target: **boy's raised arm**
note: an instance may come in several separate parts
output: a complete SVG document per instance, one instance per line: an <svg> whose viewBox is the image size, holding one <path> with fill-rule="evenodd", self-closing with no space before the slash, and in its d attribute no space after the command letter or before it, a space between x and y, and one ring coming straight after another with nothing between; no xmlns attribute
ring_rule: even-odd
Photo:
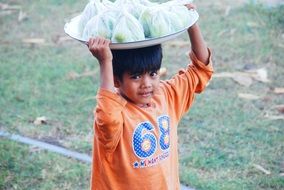
<svg viewBox="0 0 284 190"><path fill-rule="evenodd" d="M110 42L110 40L98 37L96 38L91 38L88 43L88 47L93 56L96 57L99 63L100 67L100 87L107 90L112 91L114 91L114 83L113 72L112 61L113 57L109 46Z"/></svg>
<svg viewBox="0 0 284 190"><path fill-rule="evenodd" d="M191 42L191 46L192 50L195 54L198 60L199 60L207 65L209 62L209 54L207 46L204 40L201 32L199 27L197 23L196 23L189 28L188 29L188 34ZM195 9L195 6L192 4L188 4L185 6L189 9Z"/></svg>
<svg viewBox="0 0 284 190"><path fill-rule="evenodd" d="M204 41L199 27L197 23L196 23L188 29L189 39L190 37L192 51L194 52L198 60L199 60L207 65L209 62L209 53L207 47L207 46Z"/></svg>

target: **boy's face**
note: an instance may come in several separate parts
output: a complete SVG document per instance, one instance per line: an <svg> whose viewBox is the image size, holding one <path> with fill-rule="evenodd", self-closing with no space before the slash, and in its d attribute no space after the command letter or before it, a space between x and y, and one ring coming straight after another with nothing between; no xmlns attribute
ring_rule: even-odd
<svg viewBox="0 0 284 190"><path fill-rule="evenodd" d="M128 73L124 73L123 76L122 80L117 80L117 86L122 96L133 103L141 107L144 107L149 105L153 96L158 88L159 84L160 78L158 71L151 71L153 72L148 72L141 74L136 74L132 75Z"/></svg>

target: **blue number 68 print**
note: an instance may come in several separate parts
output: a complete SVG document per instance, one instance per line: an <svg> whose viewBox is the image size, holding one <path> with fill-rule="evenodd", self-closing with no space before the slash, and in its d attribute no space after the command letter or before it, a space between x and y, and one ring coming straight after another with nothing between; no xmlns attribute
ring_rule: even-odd
<svg viewBox="0 0 284 190"><path fill-rule="evenodd" d="M133 149L135 153L138 157L143 158L149 157L155 153L157 149L157 137L154 135L153 130L155 130L154 126L149 121L141 123L135 129L132 141ZM159 145L162 150L167 150L170 146L170 136L169 117L165 115L158 117L157 122L159 130L159 134L160 134L158 139Z"/></svg>

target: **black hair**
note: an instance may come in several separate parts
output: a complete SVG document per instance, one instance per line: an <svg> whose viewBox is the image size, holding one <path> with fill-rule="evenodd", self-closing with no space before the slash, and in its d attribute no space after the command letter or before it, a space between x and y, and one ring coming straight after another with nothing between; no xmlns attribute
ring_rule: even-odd
<svg viewBox="0 0 284 190"><path fill-rule="evenodd" d="M131 75L138 74L142 74L146 72L157 71L160 69L162 60L162 49L160 43L159 45L155 45L153 46L135 49L117 50L112 50L113 58L113 72L114 76L118 77L118 79L122 81L122 77L124 73L127 73Z"/></svg>

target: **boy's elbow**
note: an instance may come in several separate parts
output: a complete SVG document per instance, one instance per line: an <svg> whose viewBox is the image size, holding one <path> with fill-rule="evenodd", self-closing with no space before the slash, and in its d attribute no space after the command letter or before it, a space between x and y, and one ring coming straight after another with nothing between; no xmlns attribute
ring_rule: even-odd
<svg viewBox="0 0 284 190"><path fill-rule="evenodd" d="M195 60L197 60L205 65L208 65L211 61L211 53L209 48L205 48L207 49L204 49L204 51L200 51L196 52L193 50L192 49L192 53L195 58Z"/></svg>
<svg viewBox="0 0 284 190"><path fill-rule="evenodd" d="M114 113L102 111L103 110L97 110L95 114L95 121L98 126L116 126L120 124L120 119L119 119L120 117L119 116L114 114Z"/></svg>

